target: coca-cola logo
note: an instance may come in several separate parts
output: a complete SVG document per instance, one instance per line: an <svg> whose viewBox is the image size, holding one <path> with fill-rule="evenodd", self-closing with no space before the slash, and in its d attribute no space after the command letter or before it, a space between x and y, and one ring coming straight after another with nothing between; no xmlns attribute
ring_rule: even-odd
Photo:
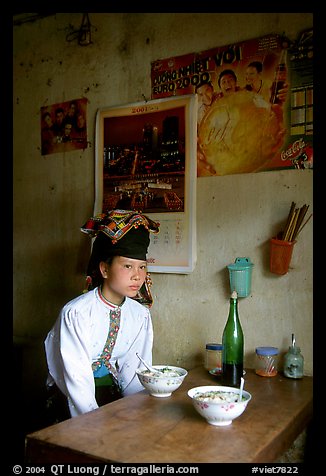
<svg viewBox="0 0 326 476"><path fill-rule="evenodd" d="M292 143L287 149L281 152L281 160L284 161L289 160L293 160L299 156L302 152L302 151L306 146L306 144L303 138L300 138Z"/></svg>

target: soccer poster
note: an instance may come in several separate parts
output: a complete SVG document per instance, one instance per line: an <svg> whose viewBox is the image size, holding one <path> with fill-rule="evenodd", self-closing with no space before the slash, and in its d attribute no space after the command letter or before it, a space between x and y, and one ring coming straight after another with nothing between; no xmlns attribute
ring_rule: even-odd
<svg viewBox="0 0 326 476"><path fill-rule="evenodd" d="M197 131L197 176L219 176L231 174L256 172L289 168L313 168L313 76L312 72L313 54L313 31L301 32L296 41L291 43L285 36L271 34L260 38L216 48L201 52L154 61L151 65L151 99L187 94L196 94L198 98Z"/></svg>

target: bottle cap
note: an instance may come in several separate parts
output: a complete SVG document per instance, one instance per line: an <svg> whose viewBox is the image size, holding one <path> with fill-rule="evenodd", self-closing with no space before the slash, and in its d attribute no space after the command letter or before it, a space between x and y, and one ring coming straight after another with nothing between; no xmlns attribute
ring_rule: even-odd
<svg viewBox="0 0 326 476"><path fill-rule="evenodd" d="M277 355L279 351L278 348L274 347L257 347L256 350L256 354L259 355Z"/></svg>
<svg viewBox="0 0 326 476"><path fill-rule="evenodd" d="M206 350L223 350L223 346L222 344L214 343L209 343L207 344L206 345Z"/></svg>

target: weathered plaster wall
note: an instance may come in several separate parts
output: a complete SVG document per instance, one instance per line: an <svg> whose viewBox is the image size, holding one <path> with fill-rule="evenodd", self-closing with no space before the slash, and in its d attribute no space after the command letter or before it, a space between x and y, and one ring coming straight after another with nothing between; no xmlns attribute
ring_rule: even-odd
<svg viewBox="0 0 326 476"><path fill-rule="evenodd" d="M84 274L90 250L89 238L80 232L80 226L93 212L94 194L95 120L97 108L136 102L150 97L150 65L153 60L207 49L272 33L284 33L293 40L300 31L312 26L312 13L241 13L237 14L199 13L90 13L93 44L81 48L76 41L66 42L66 35L80 26L82 13L58 13L53 16L14 27L14 97L14 332L16 341L29 344L34 350L31 367L26 368L31 388L44 377L45 369L42 342L63 304L80 293L84 286ZM155 334L154 363L168 363L191 367L203 361L205 342L220 340L228 311L229 286L226 266L238 256L249 256L254 264L251 295L238 304L245 337L246 365L251 366L256 345L272 345L286 351L293 331L305 357L305 373L313 373L312 304L313 291L312 268L313 248L312 219L300 236L295 246L290 272L281 278L268 271L268 239L279 230L286 218L292 201L299 205L308 204L313 212L313 174L311 170L290 170L218 177L202 177L197 179L197 240L198 260L194 272L189 275L153 274L153 292L155 300L152 313ZM86 150L42 156L40 150L40 107L81 97L88 98L88 132L89 146Z"/></svg>

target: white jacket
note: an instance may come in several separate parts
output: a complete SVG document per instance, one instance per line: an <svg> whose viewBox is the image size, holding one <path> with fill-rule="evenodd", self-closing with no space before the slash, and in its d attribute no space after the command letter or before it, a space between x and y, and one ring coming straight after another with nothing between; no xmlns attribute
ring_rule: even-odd
<svg viewBox="0 0 326 476"><path fill-rule="evenodd" d="M99 408L95 398L95 385L92 364L102 353L108 335L110 320L110 307L99 298L98 288L95 289L79 296L66 304L62 309L53 327L45 339L45 349L49 373L47 384L50 385L54 382L67 397L71 416L75 416ZM127 296L121 307L120 326L110 361L111 365L116 366L117 362L119 380L123 395L133 394L144 389L134 371L142 365L136 355L137 351L147 362L152 363L153 331L151 316L149 309Z"/></svg>

